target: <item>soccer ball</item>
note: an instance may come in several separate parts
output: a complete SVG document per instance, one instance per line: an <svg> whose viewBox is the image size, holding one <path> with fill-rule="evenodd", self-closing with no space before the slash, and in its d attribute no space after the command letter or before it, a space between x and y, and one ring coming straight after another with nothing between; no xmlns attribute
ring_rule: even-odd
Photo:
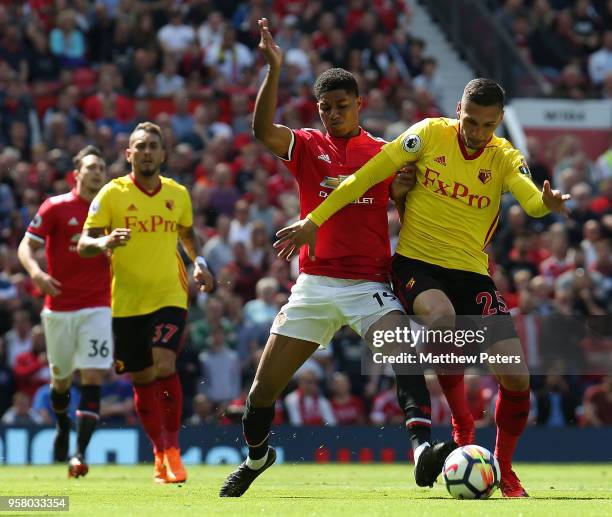
<svg viewBox="0 0 612 517"><path fill-rule="evenodd" d="M500 471L498 461L491 452L484 448L476 445L469 445L455 449L447 458L442 471L446 487L451 496L457 499L488 499L498 486L500 481Z"/></svg>

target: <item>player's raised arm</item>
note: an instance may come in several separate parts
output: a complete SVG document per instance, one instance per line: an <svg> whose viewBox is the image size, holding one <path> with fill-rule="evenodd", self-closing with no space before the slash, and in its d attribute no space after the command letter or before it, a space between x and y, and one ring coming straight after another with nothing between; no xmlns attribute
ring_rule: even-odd
<svg viewBox="0 0 612 517"><path fill-rule="evenodd" d="M126 228L115 228L110 234L106 235L104 228L89 228L83 230L77 246L77 251L81 257L92 257L97 255L102 252L114 249L118 247L126 246L130 238L130 229Z"/></svg>
<svg viewBox="0 0 612 517"><path fill-rule="evenodd" d="M18 257L21 263L26 270L33 281L40 291L47 295L54 296L61 294L61 282L51 276L43 270L35 256L36 252L43 248L44 244L31 238L26 234L19 245L18 252Z"/></svg>
<svg viewBox="0 0 612 517"><path fill-rule="evenodd" d="M274 124L274 117L276 108L278 85L282 60L282 51L275 42L268 28L268 21L265 17L258 21L260 32L260 39L259 48L265 56L269 66L267 73L257 95L253 119L253 134L255 138L263 143L271 152L282 158L288 158L290 148L293 137L291 130L283 125Z"/></svg>
<svg viewBox="0 0 612 517"><path fill-rule="evenodd" d="M192 226L187 227L178 225L178 232L180 241L183 248L189 257L193 262L195 266L193 275L194 279L200 286L201 292L209 292L213 290L214 286L214 278L212 274L209 270L206 262L204 258L200 256L198 250L201 249L198 238Z"/></svg>

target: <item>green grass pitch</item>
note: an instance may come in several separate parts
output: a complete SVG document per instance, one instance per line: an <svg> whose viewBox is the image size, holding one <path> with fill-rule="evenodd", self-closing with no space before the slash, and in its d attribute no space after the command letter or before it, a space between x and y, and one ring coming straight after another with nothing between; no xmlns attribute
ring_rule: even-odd
<svg viewBox="0 0 612 517"><path fill-rule="evenodd" d="M238 499L222 499L217 496L220 485L233 466L189 466L189 481L183 485L155 485L152 481L152 466L92 466L87 478L68 480L63 466L0 466L0 495L66 495L70 497L70 511L54 515L105 516L181 516L185 515L270 516L319 516L324 515L379 516L490 516L597 516L612 515L612 463L602 464L555 464L517 465L516 470L532 498L519 500L502 499L498 491L489 501L457 501L452 499L440 483L432 489L422 489L415 486L411 465L339 465L291 464L274 466L258 479L244 496ZM43 511L31 515L50 515Z"/></svg>

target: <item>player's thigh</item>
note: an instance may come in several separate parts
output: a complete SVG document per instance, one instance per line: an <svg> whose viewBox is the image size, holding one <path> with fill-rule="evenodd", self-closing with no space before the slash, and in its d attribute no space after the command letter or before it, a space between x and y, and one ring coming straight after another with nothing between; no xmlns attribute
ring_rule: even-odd
<svg viewBox="0 0 612 517"><path fill-rule="evenodd" d="M111 309L107 307L100 307L98 308L86 309L79 312L77 323L77 334L78 344L75 357L75 368L82 370L90 369L99 370L105 370L111 367L114 359L114 342L113 337Z"/></svg>
<svg viewBox="0 0 612 517"><path fill-rule="evenodd" d="M163 307L151 315L151 328L152 336L151 340L154 366L158 377L165 377L175 373L175 368L176 358L182 348L184 331L186 322L187 310L177 307Z"/></svg>
<svg viewBox="0 0 612 517"><path fill-rule="evenodd" d="M503 363L508 370L524 376L527 372L519 339L510 313L502 296L489 276L466 272L460 272L452 282L452 300L460 316L458 326L469 328L479 331L482 338L477 341L478 347L482 352L512 356L521 355L520 365Z"/></svg>
<svg viewBox="0 0 612 517"><path fill-rule="evenodd" d="M150 315L138 315L140 316L122 317L113 317L112 324L114 338L115 368L118 374L127 373L135 373L150 369L152 372L153 360L151 343L152 331L151 320Z"/></svg>
<svg viewBox="0 0 612 517"><path fill-rule="evenodd" d="M278 335L303 341L315 343L322 346L327 346L335 333L343 324L341 315L334 298L334 280L328 278L301 274L292 289L288 302L282 307L274 320L270 330L271 335Z"/></svg>
<svg viewBox="0 0 612 517"><path fill-rule="evenodd" d="M75 356L77 348L77 337L75 319L75 311L65 312L52 311L45 309L41 314L41 318L45 336L47 354L51 376L53 380L62 380L70 378L75 368Z"/></svg>
<svg viewBox="0 0 612 517"><path fill-rule="evenodd" d="M347 324L364 339L368 338L373 330L381 326L384 318L386 324L392 325L392 321L384 316L393 314L397 317L405 313L401 303L393 292L390 285L383 282L363 281L358 283L339 288L335 296L336 304L342 316L342 324Z"/></svg>
<svg viewBox="0 0 612 517"><path fill-rule="evenodd" d="M454 321L455 309L443 281L441 268L399 255L395 255L392 262L392 277L394 293L398 296L404 309L408 314L418 316L419 321L429 327L454 327Z"/></svg>
<svg viewBox="0 0 612 517"><path fill-rule="evenodd" d="M250 402L256 407L268 406L273 404L299 368L319 347L318 343L276 334L271 334L267 342L257 369L249 395Z"/></svg>

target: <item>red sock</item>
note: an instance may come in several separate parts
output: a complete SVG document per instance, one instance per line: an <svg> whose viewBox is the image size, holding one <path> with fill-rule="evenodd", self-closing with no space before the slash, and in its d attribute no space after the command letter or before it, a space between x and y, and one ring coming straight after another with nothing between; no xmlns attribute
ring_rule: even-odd
<svg viewBox="0 0 612 517"><path fill-rule="evenodd" d="M159 401L159 396L158 392L159 386L157 379L147 384L133 386L135 408L146 434L152 443L154 448L154 452L165 450L162 429L162 414Z"/></svg>
<svg viewBox="0 0 612 517"><path fill-rule="evenodd" d="M162 423L166 448L174 447L179 448L178 434L180 429L182 412L183 396L181 384L177 372L167 377L157 379L160 386L162 417Z"/></svg>
<svg viewBox="0 0 612 517"><path fill-rule="evenodd" d="M529 390L521 391L514 391L506 389L500 385L496 402L495 419L498 430L497 435L495 453L499 463L502 476L511 469L513 454L519 437L526 425L529 413L530 403L530 394Z"/></svg>
<svg viewBox="0 0 612 517"><path fill-rule="evenodd" d="M438 380L447 400L452 413L453 422L453 426L466 431L474 429L474 420L468 405L467 398L465 393L464 378L463 374L448 374L446 375L438 375Z"/></svg>

